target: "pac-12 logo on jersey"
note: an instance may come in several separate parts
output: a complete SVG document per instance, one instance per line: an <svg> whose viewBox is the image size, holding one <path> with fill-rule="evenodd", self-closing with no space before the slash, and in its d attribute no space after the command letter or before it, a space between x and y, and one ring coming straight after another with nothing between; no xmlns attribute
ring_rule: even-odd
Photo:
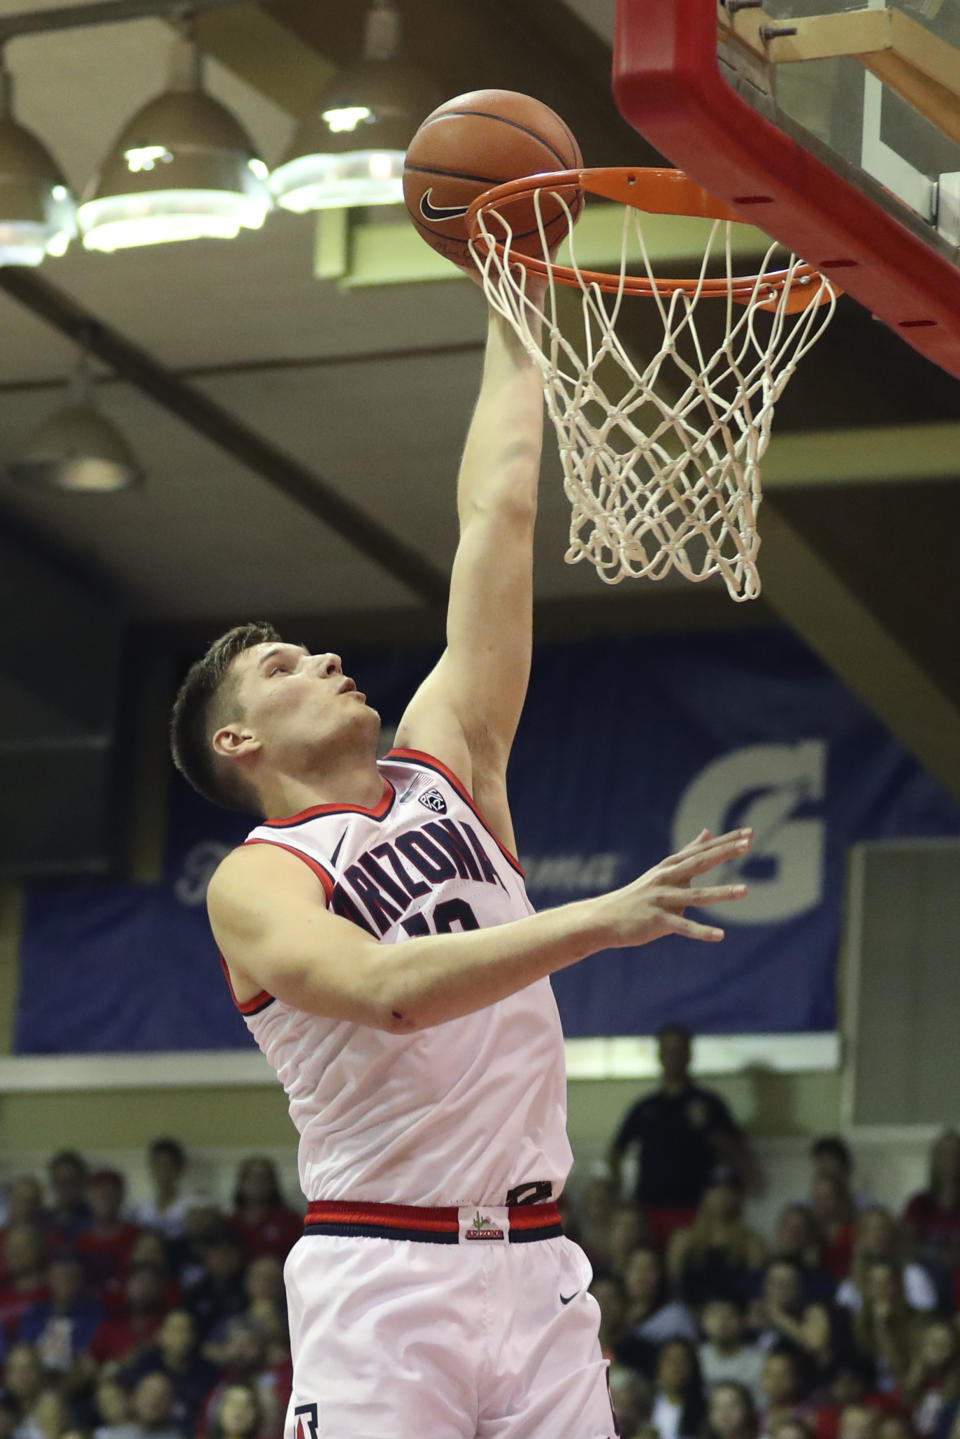
<svg viewBox="0 0 960 1439"><path fill-rule="evenodd" d="M422 795L418 797L421 805L436 813L445 813L447 809L446 801L440 792L435 788L426 792Z"/></svg>
<svg viewBox="0 0 960 1439"><path fill-rule="evenodd" d="M295 1407L295 1439L319 1439L318 1407L317 1403L300 1404Z"/></svg>

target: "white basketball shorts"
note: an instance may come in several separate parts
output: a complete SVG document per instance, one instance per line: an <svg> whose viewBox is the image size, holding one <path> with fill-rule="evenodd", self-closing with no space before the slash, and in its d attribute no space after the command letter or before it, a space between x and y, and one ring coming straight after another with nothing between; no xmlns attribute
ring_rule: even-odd
<svg viewBox="0 0 960 1439"><path fill-rule="evenodd" d="M435 1210L379 1205L314 1204L310 1208L306 1232L291 1251L285 1269L294 1375L285 1439L613 1439L616 1431L598 1337L599 1307L587 1290L593 1274L585 1254L562 1234L554 1205Z"/></svg>

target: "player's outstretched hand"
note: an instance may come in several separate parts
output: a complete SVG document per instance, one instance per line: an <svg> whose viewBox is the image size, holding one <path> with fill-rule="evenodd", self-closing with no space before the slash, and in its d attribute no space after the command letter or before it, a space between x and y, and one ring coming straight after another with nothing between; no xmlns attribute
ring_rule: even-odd
<svg viewBox="0 0 960 1439"><path fill-rule="evenodd" d="M592 900L602 927L610 934L604 943L613 947L641 945L668 934L677 934L698 940L717 941L724 939L723 929L687 918L685 911L690 906L712 905L742 898L748 893L746 884L735 883L693 888L692 882L712 869L744 856L750 849L753 833L751 829L739 829L715 838L705 830L694 840L625 887Z"/></svg>

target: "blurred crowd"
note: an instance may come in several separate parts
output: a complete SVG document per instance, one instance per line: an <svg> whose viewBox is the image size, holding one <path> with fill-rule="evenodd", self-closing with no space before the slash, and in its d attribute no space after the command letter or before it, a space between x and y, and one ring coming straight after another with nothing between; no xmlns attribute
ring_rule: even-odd
<svg viewBox="0 0 960 1439"><path fill-rule="evenodd" d="M841 1137L823 1136L812 1143L806 1189L782 1209L771 1234L756 1233L744 1217L744 1197L758 1181L745 1137L722 1099L690 1079L691 1035L671 1026L659 1035L661 1085L629 1111L612 1143L608 1170L591 1178L566 1228L585 1248L595 1269L592 1290L602 1312L601 1332L622 1439L960 1439L960 1132L945 1130L931 1147L927 1185L895 1213L856 1188L851 1151Z"/></svg>
<svg viewBox="0 0 960 1439"><path fill-rule="evenodd" d="M125 1176L113 1169L91 1169L80 1154L65 1149L49 1160L45 1187L34 1175L15 1178L8 1188L0 1250L0 1439L194 1439L280 1439L292 1379L283 1284L283 1262L302 1229L302 1217L284 1201L273 1161L253 1155L239 1165L229 1214L184 1192L185 1154L176 1139L157 1139L148 1154L153 1194L142 1204L127 1206Z"/></svg>
<svg viewBox="0 0 960 1439"><path fill-rule="evenodd" d="M747 1140L722 1098L691 1079L691 1036L677 1026L659 1035L660 1084L628 1111L612 1141L607 1165L564 1201L566 1229L588 1252L621 1439L960 1439L960 1132L946 1130L931 1147L928 1185L894 1213L857 1189L848 1145L833 1135L812 1142L808 1182L766 1235L755 1231L744 1217L744 1197L759 1183ZM284 1200L272 1160L252 1155L237 1168L231 1205L220 1208L191 1196L185 1185L185 1155L178 1141L158 1138L148 1150L152 1192L147 1202L127 1204L125 1176L66 1150L52 1157L44 1177L16 1177L6 1189L0 1237L0 1439L281 1439L291 1374L282 1271L284 1258L301 1233L301 1214Z"/></svg>

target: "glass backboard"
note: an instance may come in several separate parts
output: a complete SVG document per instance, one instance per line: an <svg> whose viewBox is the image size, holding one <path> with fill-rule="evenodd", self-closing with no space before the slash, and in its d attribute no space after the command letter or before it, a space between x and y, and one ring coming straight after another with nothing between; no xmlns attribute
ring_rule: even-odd
<svg viewBox="0 0 960 1439"><path fill-rule="evenodd" d="M618 0L614 90L624 116L672 161L751 221L793 248L949 372L960 376L960 0L860 0L725 0Z"/></svg>

